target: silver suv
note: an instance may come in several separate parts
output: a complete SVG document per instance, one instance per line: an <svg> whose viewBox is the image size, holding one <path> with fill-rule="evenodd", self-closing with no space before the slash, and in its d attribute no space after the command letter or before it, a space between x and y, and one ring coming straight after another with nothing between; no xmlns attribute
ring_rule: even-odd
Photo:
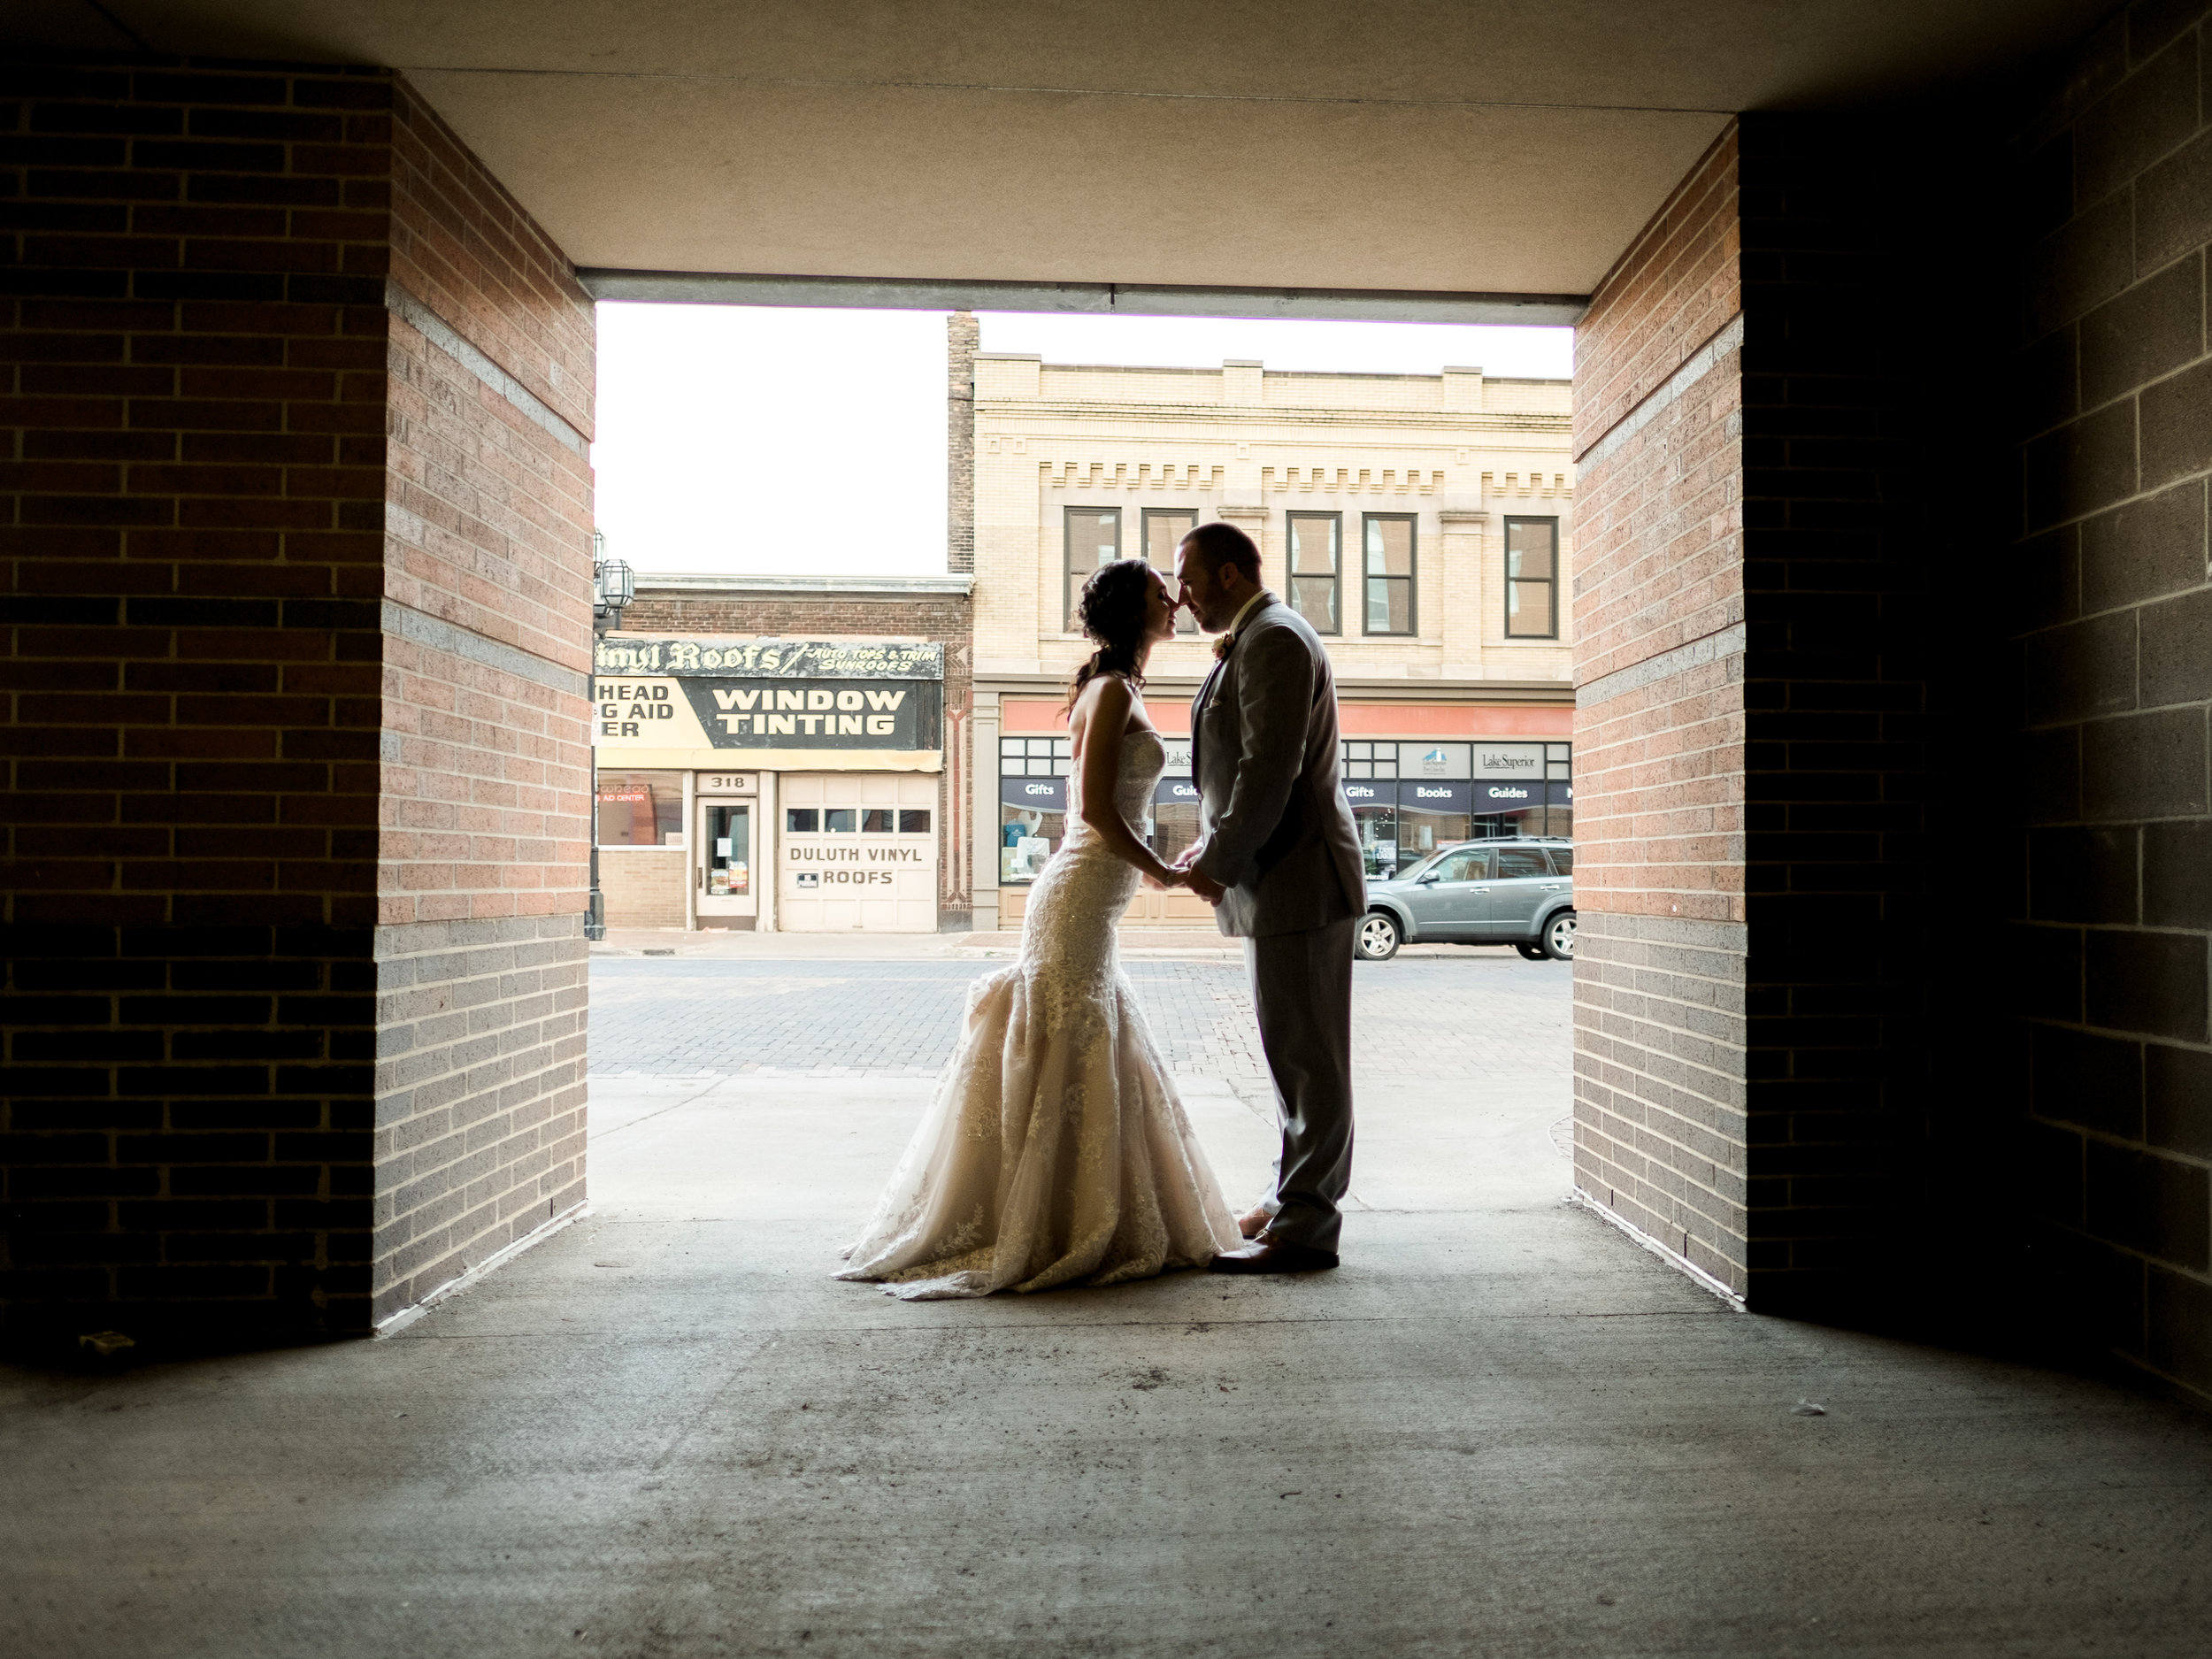
<svg viewBox="0 0 2212 1659"><path fill-rule="evenodd" d="M1511 943L1528 959L1572 960L1576 926L1572 889L1572 842L1563 838L1530 838L1463 842L1444 847L1388 879L1369 879L1368 910L1356 934L1356 953L1363 960L1383 961L1395 955L1402 942Z"/></svg>

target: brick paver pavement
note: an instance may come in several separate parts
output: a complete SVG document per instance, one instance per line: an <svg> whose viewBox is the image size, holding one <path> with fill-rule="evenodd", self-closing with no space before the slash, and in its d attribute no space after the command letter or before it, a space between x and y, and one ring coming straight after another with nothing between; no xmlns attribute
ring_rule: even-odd
<svg viewBox="0 0 2212 1659"><path fill-rule="evenodd" d="M598 958L591 965L591 1065L594 1075L933 1076L951 1055L968 987L977 977L1010 966L1000 960L769 961ZM1399 960L1356 967L1354 1001L1355 1063L1363 1077L1447 1080L1480 1074L1563 1074L1569 1062L1571 969L1488 951ZM1233 961L1136 960L1124 964L1153 1033L1176 1071L1256 1082L1264 1074L1242 965Z"/></svg>

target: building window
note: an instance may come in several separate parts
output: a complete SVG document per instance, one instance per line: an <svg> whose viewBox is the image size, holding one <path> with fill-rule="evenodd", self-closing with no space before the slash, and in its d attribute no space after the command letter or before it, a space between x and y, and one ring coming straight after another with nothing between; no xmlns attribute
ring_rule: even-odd
<svg viewBox="0 0 2212 1659"><path fill-rule="evenodd" d="M1341 514L1291 512L1287 517L1289 598L1292 607L1320 634L1334 635L1343 632L1340 613Z"/></svg>
<svg viewBox="0 0 2212 1659"><path fill-rule="evenodd" d="M1066 572L1064 605L1068 632L1080 632L1075 618L1076 603L1085 580L1100 567L1120 557L1120 511L1117 509L1070 508L1064 511Z"/></svg>
<svg viewBox="0 0 2212 1659"><path fill-rule="evenodd" d="M1508 518L1505 522L1506 610L1505 634L1509 638L1551 639L1558 637L1556 545L1557 518Z"/></svg>
<svg viewBox="0 0 2212 1659"><path fill-rule="evenodd" d="M1394 876L1399 864L1398 802L1398 744L1353 739L1341 743L1340 760L1340 784L1353 812L1366 874L1386 880Z"/></svg>
<svg viewBox="0 0 2212 1659"><path fill-rule="evenodd" d="M853 833L860 832L861 810L853 808L833 808L820 809L810 808L787 808L786 829L788 833ZM887 821L874 833L891 833Z"/></svg>
<svg viewBox="0 0 2212 1659"><path fill-rule="evenodd" d="M1415 590L1416 527L1414 515L1368 515L1364 518L1364 563L1365 634L1409 635L1416 632Z"/></svg>
<svg viewBox="0 0 2212 1659"><path fill-rule="evenodd" d="M1002 737L1000 741L1001 844L1000 883L1003 886L1023 885L1033 880L1065 837L1069 781L1072 767L1071 739L1048 737Z"/></svg>
<svg viewBox="0 0 2212 1659"><path fill-rule="evenodd" d="M1183 537L1196 526L1196 511L1146 509L1142 513L1145 557L1148 564L1166 579L1171 594L1176 593L1175 552ZM1197 621L1186 611L1178 611L1177 633L1193 635L1198 632Z"/></svg>
<svg viewBox="0 0 2212 1659"><path fill-rule="evenodd" d="M597 775L596 827L598 844L603 848L636 847L682 847L683 775L681 772L600 772Z"/></svg>

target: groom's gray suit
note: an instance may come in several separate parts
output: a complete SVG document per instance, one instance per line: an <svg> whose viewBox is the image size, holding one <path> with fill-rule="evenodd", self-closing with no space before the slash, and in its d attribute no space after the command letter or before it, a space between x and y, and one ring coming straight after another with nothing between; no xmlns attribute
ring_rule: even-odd
<svg viewBox="0 0 2212 1659"><path fill-rule="evenodd" d="M1365 907L1364 879L1356 826L1340 786L1337 709L1331 664L1312 626L1270 593L1248 611L1192 705L1193 771L1201 795L1202 852L1194 867L1228 890L1216 911L1222 933L1243 937L1263 1044L1274 1082L1283 1132L1270 1234L1289 1242L1334 1253L1341 1225L1338 1204L1348 1188L1352 1145L1349 1009L1354 933Z"/></svg>

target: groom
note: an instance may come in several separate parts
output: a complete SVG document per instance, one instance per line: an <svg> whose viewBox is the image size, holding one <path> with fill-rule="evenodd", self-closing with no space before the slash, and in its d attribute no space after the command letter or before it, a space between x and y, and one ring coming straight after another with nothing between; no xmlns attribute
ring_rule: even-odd
<svg viewBox="0 0 2212 1659"><path fill-rule="evenodd" d="M1260 551L1233 525L1211 521L1189 533L1175 554L1182 602L1216 641L1217 663L1192 705L1192 770L1201 795L1201 837L1179 861L1192 890L1215 905L1221 933L1243 938L1263 1049L1276 1087L1282 1135L1274 1192L1240 1223L1249 1245L1214 1258L1210 1271L1231 1273L1290 1272L1337 1266L1340 1200L1348 1189L1352 1145L1349 1006L1355 930L1364 910L1364 878L1356 826L1339 784L1337 710L1332 668L1313 627L1260 585Z"/></svg>

